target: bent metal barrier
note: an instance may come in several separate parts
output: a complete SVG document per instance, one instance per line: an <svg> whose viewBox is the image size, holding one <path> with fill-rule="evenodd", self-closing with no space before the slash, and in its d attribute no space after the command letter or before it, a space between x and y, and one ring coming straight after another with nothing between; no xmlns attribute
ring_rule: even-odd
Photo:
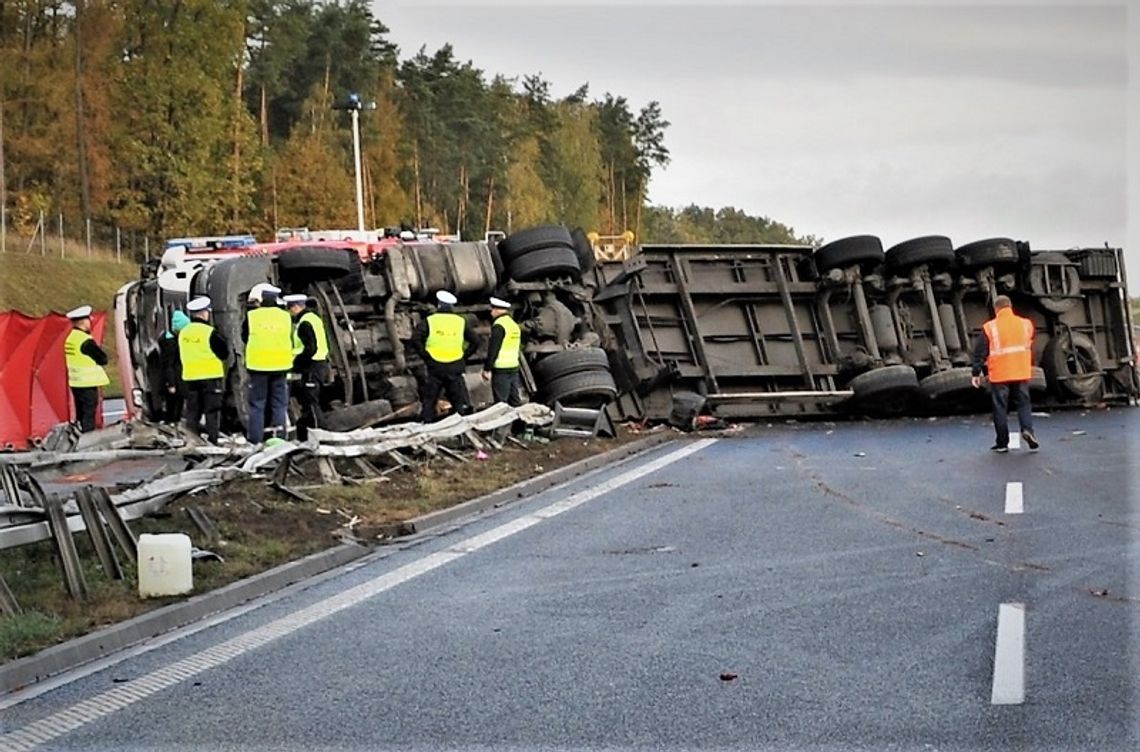
<svg viewBox="0 0 1140 752"><path fill-rule="evenodd" d="M676 400L700 402L721 418L853 413L916 414L985 409L989 399L970 385L972 346L999 293L1011 296L1016 311L1035 322L1035 367L1031 388L1041 406L1089 405L1103 402L1128 403L1140 396L1121 249L1098 248L1032 253L1026 243L998 237L954 248L947 237L928 236L901 243L885 252L875 236L854 236L818 248L781 245L648 245L623 264L598 265L599 290L594 298L620 397L612 409L617 419L668 419Z"/></svg>
<svg viewBox="0 0 1140 752"><path fill-rule="evenodd" d="M15 311L0 312L0 449L25 449L47 434L56 424L71 421L73 412L62 345L71 327L70 321L59 313L35 318ZM93 336L101 342L106 317L104 313L98 312L92 316ZM101 426L101 411L97 411L97 424Z"/></svg>

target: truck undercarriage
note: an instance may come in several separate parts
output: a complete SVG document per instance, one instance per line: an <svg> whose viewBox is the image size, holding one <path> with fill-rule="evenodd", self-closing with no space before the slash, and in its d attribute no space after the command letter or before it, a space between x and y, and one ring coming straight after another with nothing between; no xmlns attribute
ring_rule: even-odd
<svg viewBox="0 0 1140 752"><path fill-rule="evenodd" d="M1011 296L1015 310L1036 323L1034 401L1045 406L1127 403L1140 395L1121 250L1101 248L1040 252L1012 239L993 238L955 248L941 235L916 238L885 250L874 235L845 238L815 249L805 246L741 245L644 245L623 262L598 262L585 233L542 225L514 233L497 243L400 243L366 253L337 243L297 244L273 254L244 253L187 271L184 290L172 290L153 275L124 287L117 301L125 383L133 384L132 400L138 415L154 419L160 407L157 342L173 309L195 294L212 298L215 325L238 353L227 377L226 422L235 431L245 422L245 373L240 335L248 292L256 283L269 282L313 298L329 332L334 379L324 391L329 429L344 430L417 416L423 365L408 343L437 289L451 290L483 343L469 360L467 382L476 406L490 402L489 389L480 378L490 326L488 296L510 298L524 337L523 385L530 398L554 405L607 410L612 418L655 421L702 411L727 420L781 416L915 414L984 409L986 395L969 384L972 346L997 294Z"/></svg>

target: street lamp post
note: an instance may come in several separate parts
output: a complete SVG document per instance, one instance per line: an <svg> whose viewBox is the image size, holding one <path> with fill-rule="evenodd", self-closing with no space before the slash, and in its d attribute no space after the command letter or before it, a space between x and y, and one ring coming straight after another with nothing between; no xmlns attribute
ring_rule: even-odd
<svg viewBox="0 0 1140 752"><path fill-rule="evenodd" d="M351 114L353 137L356 203L358 224L358 229L362 233L365 229L360 139L359 114L362 109L376 109L376 102L362 103L357 93L351 93L346 102L335 104L332 109L348 110Z"/></svg>

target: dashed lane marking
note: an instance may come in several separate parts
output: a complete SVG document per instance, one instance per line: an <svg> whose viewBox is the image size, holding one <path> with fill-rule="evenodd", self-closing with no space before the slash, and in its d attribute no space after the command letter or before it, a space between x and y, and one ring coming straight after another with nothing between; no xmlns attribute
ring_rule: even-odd
<svg viewBox="0 0 1140 752"><path fill-rule="evenodd" d="M611 492L697 452L714 443L716 438L693 442L587 489L572 494L531 514L527 514L431 554L276 620L64 709L26 726L0 736L0 752L25 752L52 741L94 721L112 714L209 669L218 667L250 651L254 650L487 546Z"/></svg>
<svg viewBox="0 0 1140 752"><path fill-rule="evenodd" d="M1006 484L1005 505L1005 514L1023 514L1023 486L1022 482L1010 482Z"/></svg>
<svg viewBox="0 0 1140 752"><path fill-rule="evenodd" d="M997 705L1023 704L1025 696L1025 603L1006 603L999 606L991 698L991 704Z"/></svg>
<svg viewBox="0 0 1140 752"><path fill-rule="evenodd" d="M1012 432L1009 437L1009 448L1012 450L1019 450L1021 447L1021 438L1020 434L1016 432Z"/></svg>

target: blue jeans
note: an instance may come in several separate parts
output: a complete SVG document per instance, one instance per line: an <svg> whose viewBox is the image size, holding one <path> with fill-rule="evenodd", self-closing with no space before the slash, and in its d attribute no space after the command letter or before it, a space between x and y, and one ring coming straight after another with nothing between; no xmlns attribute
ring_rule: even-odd
<svg viewBox="0 0 1140 752"><path fill-rule="evenodd" d="M1021 432L1033 432L1032 413L1028 382L1009 382L1007 383L990 383L993 407L993 421L996 434L996 445L1003 447L1008 446L1009 440L1008 413L1011 407L1016 408Z"/></svg>
<svg viewBox="0 0 1140 752"><path fill-rule="evenodd" d="M272 436L285 436L286 410L288 398L287 372L271 372L249 371L248 419L247 438L252 443L262 443L267 425Z"/></svg>

